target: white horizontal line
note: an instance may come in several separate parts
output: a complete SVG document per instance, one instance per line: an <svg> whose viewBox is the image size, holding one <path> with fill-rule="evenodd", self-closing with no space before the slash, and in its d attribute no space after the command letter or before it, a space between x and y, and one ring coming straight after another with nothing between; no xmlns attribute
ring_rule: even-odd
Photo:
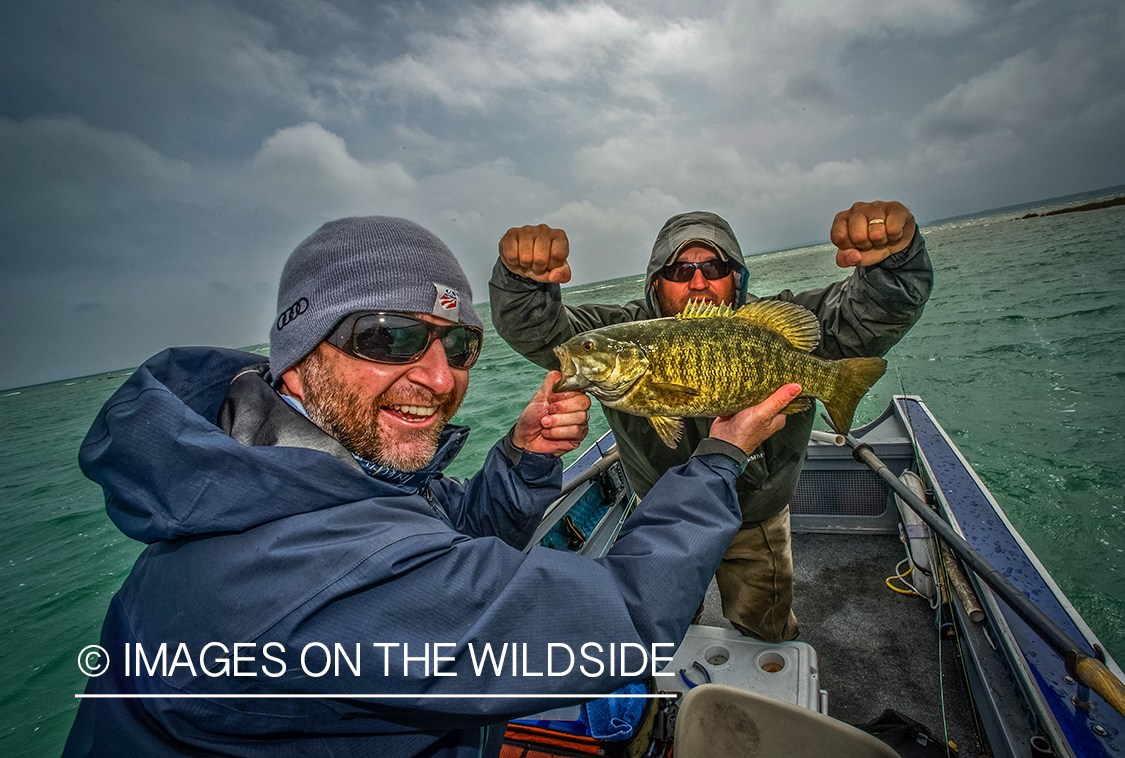
<svg viewBox="0 0 1125 758"><path fill-rule="evenodd" d="M608 698L633 698L654 699L679 697L680 693L628 695L615 693L607 694L539 694L535 693L479 695L475 694L357 694L353 693L335 694L197 694L186 693L166 694L93 694L79 693L74 696L79 699L273 699L476 699L579 699L588 700Z"/></svg>

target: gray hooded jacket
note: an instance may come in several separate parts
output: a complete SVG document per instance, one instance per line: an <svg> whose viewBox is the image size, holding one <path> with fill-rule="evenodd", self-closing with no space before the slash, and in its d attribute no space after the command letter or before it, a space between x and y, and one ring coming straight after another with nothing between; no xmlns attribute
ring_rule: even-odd
<svg viewBox="0 0 1125 758"><path fill-rule="evenodd" d="M795 294L788 290L764 299L747 293L748 271L735 236L726 221L712 213L696 211L672 217L658 234L647 269L645 298L621 306L590 304L575 307L562 305L560 285L540 283L511 273L498 259L489 285L492 322L500 336L517 352L545 369L559 368L552 348L579 333L613 324L661 317L660 309L652 286L657 274L688 241L702 241L718 248L736 264L737 305L769 299L798 303L817 315L823 336L814 353L828 359L885 355L920 317L932 287L932 267L919 232L908 247L875 265L856 269L849 277L822 289ZM816 409L788 417L785 427L760 446L736 484L746 528L773 517L789 503L799 478ZM640 496L644 496L668 468L685 463L699 442L708 436L712 419L685 419L683 438L674 451L663 444L647 419L602 406L614 434L627 475Z"/></svg>

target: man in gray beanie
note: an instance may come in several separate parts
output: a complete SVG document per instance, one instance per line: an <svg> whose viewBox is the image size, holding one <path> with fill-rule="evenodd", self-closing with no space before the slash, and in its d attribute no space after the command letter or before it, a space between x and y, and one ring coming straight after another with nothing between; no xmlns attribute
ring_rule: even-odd
<svg viewBox="0 0 1125 758"><path fill-rule="evenodd" d="M505 438L493 445L480 472L463 482L441 473L464 444L468 429L447 423L464 396L483 336L466 277L450 251L428 231L401 218L347 218L327 224L298 246L283 270L268 366L253 354L210 348L169 349L144 364L103 407L79 453L84 473L105 488L108 514L122 531L148 545L109 607L100 642L109 661L86 689L64 756L173 755L495 756L508 718L558 707L556 696L609 693L635 681L671 655L740 521L734 483L751 450L784 423L780 411L801 389L791 384L760 405L715 424L694 457L650 491L644 515L632 517L607 555L597 559L527 545L547 506L561 494L561 453L574 449L586 433L588 397L551 391L560 374L551 372ZM651 653L652 665L640 673L613 664L613 649ZM558 650L604 654L597 666L566 666Z"/></svg>
<svg viewBox="0 0 1125 758"><path fill-rule="evenodd" d="M365 462L404 472L417 470L432 460L442 430L457 410L468 383L468 371L480 350L483 326L472 305L470 286L454 256L436 236L418 225L400 218L346 218L326 224L298 246L283 268L278 297L278 315L271 329L270 372L275 386L324 431ZM424 324L436 324L456 322L445 330L440 341L448 360L435 362L441 370L400 387L391 380L414 361L412 353L429 346L437 332ZM347 394L338 388L346 385L331 378L339 366L353 365L344 357L371 359L376 365L355 363L381 379L368 402L357 402L358 386ZM542 431L547 436L583 432L570 444L544 451L561 453L576 447L585 431L571 424Z"/></svg>
<svg viewBox="0 0 1125 758"><path fill-rule="evenodd" d="M564 231L541 225L510 229L500 241L500 255L490 282L491 317L498 333L519 353L549 370L559 364L551 349L576 334L606 325L678 315L692 299L738 307L765 299L797 303L813 312L821 325L821 340L814 354L830 359L884 355L920 317L932 285L932 268L911 212L898 202L857 203L836 215L830 234L839 267L855 269L850 277L826 288L794 295L790 290L763 299L748 292L749 272L730 224L714 213L696 211L671 217L658 234L646 269L645 298L622 305L562 306L559 285L570 280L569 244ZM716 574L724 616L742 633L771 643L797 637L798 621L792 609L793 577L789 504L798 482L815 416L815 408L790 416L784 428L761 445L736 483L744 521ZM686 460L710 427L711 419L688 418L677 448L669 450L646 419L603 406L616 440L627 478L643 498L666 471Z"/></svg>

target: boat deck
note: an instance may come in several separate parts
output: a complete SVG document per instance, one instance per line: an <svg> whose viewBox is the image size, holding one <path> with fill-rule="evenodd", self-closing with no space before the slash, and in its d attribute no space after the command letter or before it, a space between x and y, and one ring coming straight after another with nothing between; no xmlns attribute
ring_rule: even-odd
<svg viewBox="0 0 1125 758"><path fill-rule="evenodd" d="M903 545L893 535L793 534L794 571L794 609L800 624L800 641L810 644L817 652L821 687L828 692L828 714L856 726L877 719L888 708L923 724L939 741L950 740L957 744L959 756L979 756L972 714L965 688L955 641L939 638L934 612L923 598L895 593L884 584L905 555ZM711 582L701 623L710 626L731 627L722 615L717 585Z"/></svg>
<svg viewBox="0 0 1125 758"><path fill-rule="evenodd" d="M1086 703L1088 693L1068 676L1060 656L1003 600L970 573L969 582L980 603L984 623L970 619L969 607L957 592L948 592L940 624L926 599L894 592L886 584L904 557L899 509L883 478L854 458L851 449L829 434L814 433L798 486L790 502L794 540L794 608L801 626L799 639L817 651L816 685L827 691L827 714L855 726L871 723L888 709L921 724L938 741L918 755L943 755L947 739L958 747L957 755L1023 758L1036 754L1079 756L1121 755L1122 716L1098 696ZM966 547L984 553L1000 573L1028 597L1069 645L1090 655L1097 641L934 418L919 398L897 397L880 417L852 434L876 453L889 480L909 470L921 474L930 505L965 537ZM615 493L613 504L590 534L580 551L596 557L611 545L625 516L628 487L618 467L609 466L597 490ZM717 589L712 582L700 623L730 629L722 615ZM613 435L605 435L584 465L593 472L594 461L609 462ZM599 495L588 481L566 497L567 504ZM560 506L542 528L558 523L567 510ZM1105 658L1110 675L1125 679L1115 661ZM894 745L907 757L915 746ZM990 745L978 745L979 734L987 734ZM976 700L972 707L966 679ZM922 543L915 530L911 543ZM576 464L572 478L584 469ZM613 484L605 480L616 471Z"/></svg>

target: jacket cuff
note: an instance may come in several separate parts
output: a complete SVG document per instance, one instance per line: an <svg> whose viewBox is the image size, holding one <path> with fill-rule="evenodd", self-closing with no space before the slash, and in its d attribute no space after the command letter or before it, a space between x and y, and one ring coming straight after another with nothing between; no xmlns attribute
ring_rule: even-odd
<svg viewBox="0 0 1125 758"><path fill-rule="evenodd" d="M873 265L882 267L889 270L893 270L902 266L908 262L924 248L924 239L921 234L920 229L916 227L914 235L909 245L902 250L889 256L882 261Z"/></svg>
<svg viewBox="0 0 1125 758"><path fill-rule="evenodd" d="M512 440L514 428L501 441L501 445L508 461L511 465L514 474L526 483L532 486L547 486L554 479L554 486L559 486L562 465L561 458L551 454L534 452L516 446Z"/></svg>
<svg viewBox="0 0 1125 758"><path fill-rule="evenodd" d="M716 438L709 437L701 440L691 457L715 454L721 455L731 460L735 463L737 475L742 475L749 461L749 456L739 447L726 441Z"/></svg>
<svg viewBox="0 0 1125 758"><path fill-rule="evenodd" d="M537 472L541 469L545 471L550 469L556 464L561 464L559 457L551 454L534 452L517 446L513 441L514 433L514 426L502 440L503 449L508 460L514 468L522 463L525 467Z"/></svg>
<svg viewBox="0 0 1125 758"><path fill-rule="evenodd" d="M516 446L513 440L514 434L514 426L502 440L504 451L508 459L512 466L517 466L523 457L524 449Z"/></svg>

